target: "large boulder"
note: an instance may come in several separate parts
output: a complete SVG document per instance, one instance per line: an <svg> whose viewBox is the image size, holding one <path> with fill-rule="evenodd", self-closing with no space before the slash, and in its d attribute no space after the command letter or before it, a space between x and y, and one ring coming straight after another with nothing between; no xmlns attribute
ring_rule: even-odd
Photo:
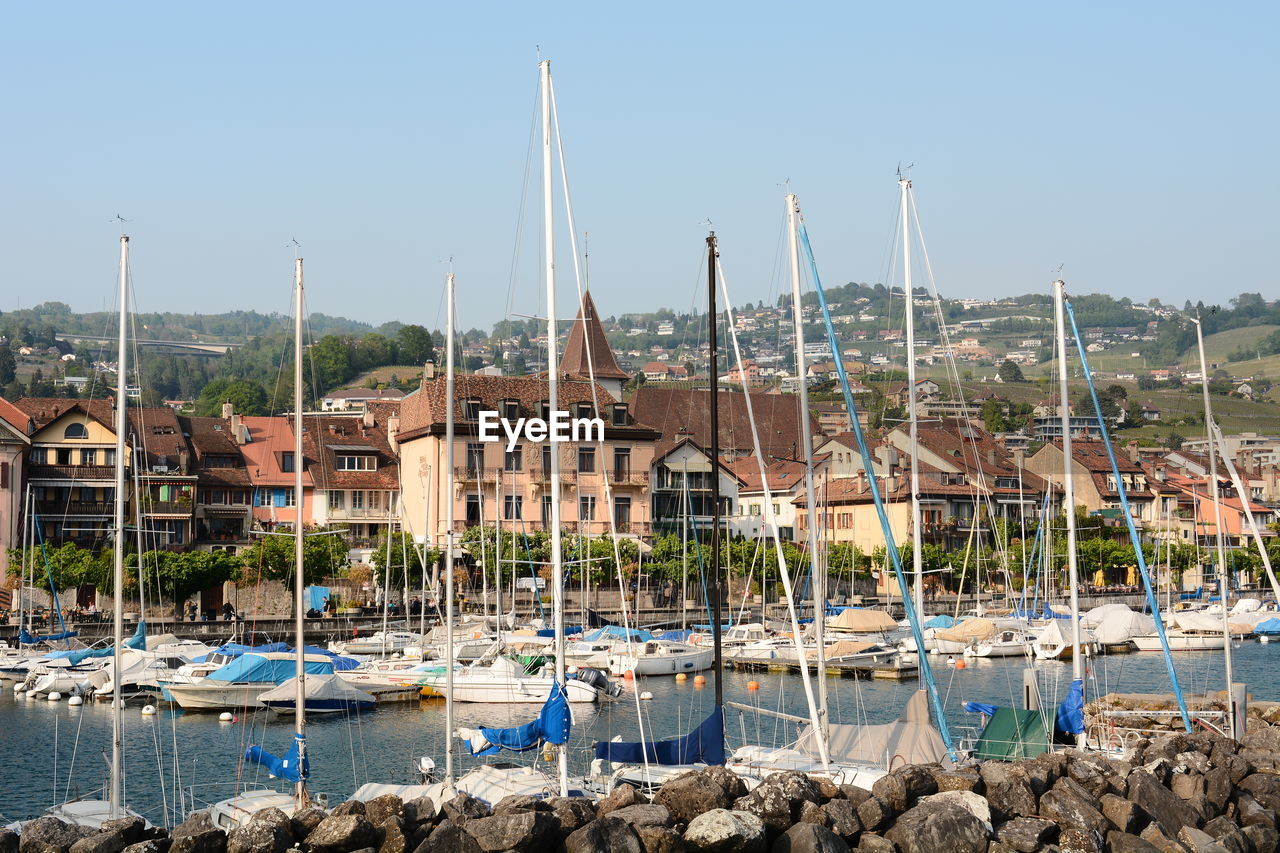
<svg viewBox="0 0 1280 853"><path fill-rule="evenodd" d="M219 829L193 830L181 836L173 837L169 853L225 853L227 842L227 834Z"/></svg>
<svg viewBox="0 0 1280 853"><path fill-rule="evenodd" d="M711 810L725 808L730 802L721 784L707 774L691 770L664 783L653 799L653 803L666 807L676 822L687 824L699 815Z"/></svg>
<svg viewBox="0 0 1280 853"><path fill-rule="evenodd" d="M598 814L593 804L584 797L555 797L546 801L551 808L551 812L558 823L558 833L562 839L597 818Z"/></svg>
<svg viewBox="0 0 1280 853"><path fill-rule="evenodd" d="M1192 825L1186 825L1180 829L1177 837L1184 847L1192 853L1230 853L1228 848L1219 843L1209 835Z"/></svg>
<svg viewBox="0 0 1280 853"><path fill-rule="evenodd" d="M1002 818L1027 817L1037 814L1037 797L1031 786L1027 771L1023 766L994 761L989 761L981 765L980 774L984 786L986 798L997 815Z"/></svg>
<svg viewBox="0 0 1280 853"><path fill-rule="evenodd" d="M1280 775L1269 773L1254 773L1241 780L1236 787L1247 792L1261 804L1272 811L1280 813Z"/></svg>
<svg viewBox="0 0 1280 853"><path fill-rule="evenodd" d="M892 809L885 801L873 795L864 800L857 808L857 814L864 830L876 832L888 827L895 815Z"/></svg>
<svg viewBox="0 0 1280 853"><path fill-rule="evenodd" d="M168 853L172 843L170 839L166 837L165 838L145 840L130 845L124 848L120 853ZM1 846L0 847L0 853L10 853Z"/></svg>
<svg viewBox="0 0 1280 853"><path fill-rule="evenodd" d="M734 810L749 812L762 820L771 839L782 833L799 820L804 803L820 804L821 799L817 787L805 774L794 772L783 772L770 775L750 793L734 802Z"/></svg>
<svg viewBox="0 0 1280 853"><path fill-rule="evenodd" d="M967 768L945 769L936 765L930 765L930 772L936 784L938 792L943 792L953 790L962 790L982 792L982 781L977 769Z"/></svg>
<svg viewBox="0 0 1280 853"><path fill-rule="evenodd" d="M1146 821L1141 809L1129 800L1113 794L1107 793L1100 798L1100 810L1115 830L1127 834L1134 834L1140 830Z"/></svg>
<svg viewBox="0 0 1280 853"><path fill-rule="evenodd" d="M1275 853L1280 846L1280 835L1275 828L1261 825L1249 825L1240 830L1252 848L1253 853Z"/></svg>
<svg viewBox="0 0 1280 853"><path fill-rule="evenodd" d="M844 840L827 828L814 823L798 823L790 828L775 840L772 847L772 853L849 853L849 846Z"/></svg>
<svg viewBox="0 0 1280 853"><path fill-rule="evenodd" d="M850 845L854 845L862 828L856 809L846 800L844 798L832 800L825 804L821 808L826 818L825 825Z"/></svg>
<svg viewBox="0 0 1280 853"><path fill-rule="evenodd" d="M524 811L551 811L552 807L546 798L541 798L528 795L509 795L498 801L492 808L492 814L496 815Z"/></svg>
<svg viewBox="0 0 1280 853"><path fill-rule="evenodd" d="M1139 834L1142 839L1150 843L1163 853L1187 853L1186 849L1174 838L1167 835L1160 827L1158 823L1152 822Z"/></svg>
<svg viewBox="0 0 1280 853"><path fill-rule="evenodd" d="M460 793L442 805L441 810L442 816L457 825L461 826L473 819L489 817L492 813L490 806L484 802L464 793Z"/></svg>
<svg viewBox="0 0 1280 853"><path fill-rule="evenodd" d="M362 813L349 812L342 815L330 815L320 822L306 838L306 845L310 853L349 853L369 847L376 847L379 842L377 830Z"/></svg>
<svg viewBox="0 0 1280 853"><path fill-rule="evenodd" d="M767 849L764 822L754 814L724 809L715 809L704 813L693 819L686 828L683 837L690 853L763 853Z"/></svg>
<svg viewBox="0 0 1280 853"><path fill-rule="evenodd" d="M644 853L687 853L687 845L680 833L673 829L668 827L639 826L633 827L641 843Z"/></svg>
<svg viewBox="0 0 1280 853"><path fill-rule="evenodd" d="M988 826L964 808L953 803L925 800L899 817L892 827L885 833L885 837L895 843L905 853L986 853L988 845Z"/></svg>
<svg viewBox="0 0 1280 853"><path fill-rule="evenodd" d="M1204 775L1204 795L1207 802L1216 814L1222 814L1226 808L1231 796L1234 786L1231 780L1229 769L1216 767L1208 770Z"/></svg>
<svg viewBox="0 0 1280 853"><path fill-rule="evenodd" d="M1194 772L1180 772L1172 775L1169 785L1169 789L1174 795L1183 800L1192 800L1204 795L1204 777Z"/></svg>
<svg viewBox="0 0 1280 853"><path fill-rule="evenodd" d="M630 783L624 783L614 788L609 794L596 803L596 815L602 817L614 810L648 801Z"/></svg>
<svg viewBox="0 0 1280 853"><path fill-rule="evenodd" d="M6 828L0 827L0 853L18 853L19 847L19 837L17 833L12 830Z"/></svg>
<svg viewBox="0 0 1280 853"><path fill-rule="evenodd" d="M418 845L414 843L406 830L403 818L393 814L385 817L382 824L376 827L381 838L381 842L378 848L378 853L411 853Z"/></svg>
<svg viewBox="0 0 1280 853"><path fill-rule="evenodd" d="M1141 808L1160 828L1169 838L1174 839L1181 828L1189 823L1194 824L1194 817L1187 807L1186 803L1158 782L1154 776L1141 769L1136 769L1128 777L1128 799Z"/></svg>
<svg viewBox="0 0 1280 853"><path fill-rule="evenodd" d="M565 853L643 853L643 848L639 839L632 827L615 813L597 819L576 830L565 839L564 846Z"/></svg>
<svg viewBox="0 0 1280 853"><path fill-rule="evenodd" d="M1244 791L1239 791L1235 797L1238 823L1243 827L1253 825L1262 825L1276 828L1277 824L1275 812L1265 808L1255 799Z"/></svg>
<svg viewBox="0 0 1280 853"><path fill-rule="evenodd" d="M1109 853L1161 853L1160 849L1139 836L1115 830L1113 830L1107 834L1106 842Z"/></svg>
<svg viewBox="0 0 1280 853"><path fill-rule="evenodd" d="M971 791L953 790L932 795L921 800L935 805L946 803L957 806L967 811L983 823L989 836L993 831L992 816L989 804L983 797Z"/></svg>
<svg viewBox="0 0 1280 853"><path fill-rule="evenodd" d="M385 794L369 800L365 803L365 817L376 827L381 826L386 820L393 816L403 818L405 814L404 802L400 797L394 794Z"/></svg>
<svg viewBox="0 0 1280 853"><path fill-rule="evenodd" d="M745 782L740 776L724 767L714 765L703 769L702 773L720 785L725 792L726 797L730 802L746 795L748 791Z"/></svg>
<svg viewBox="0 0 1280 853"><path fill-rule="evenodd" d="M329 815L322 809L315 806L310 806L293 814L290 819L290 823L293 836L297 839L304 839Z"/></svg>
<svg viewBox="0 0 1280 853"><path fill-rule="evenodd" d="M103 830L81 838L71 845L68 853L120 853L128 845L124 833L119 830Z"/></svg>
<svg viewBox="0 0 1280 853"><path fill-rule="evenodd" d="M1031 817L1018 817L1003 824L996 830L996 837L999 842L1020 853L1033 853L1054 840L1059 832L1057 824L1049 820Z"/></svg>
<svg viewBox="0 0 1280 853"><path fill-rule="evenodd" d="M528 850L538 850L547 849L555 839L558 823L549 811L524 811L467 820L463 827L475 840L483 853L494 853L522 848Z"/></svg>
<svg viewBox="0 0 1280 853"><path fill-rule="evenodd" d="M666 807L656 803L652 804L639 804L620 809L610 813L609 817L615 817L634 827L643 826L672 826L672 816Z"/></svg>
<svg viewBox="0 0 1280 853"><path fill-rule="evenodd" d="M431 833L418 847L413 853L482 853L480 846L474 838L460 826L448 820L444 820L433 828Z"/></svg>
<svg viewBox="0 0 1280 853"><path fill-rule="evenodd" d="M229 834L227 842L227 853L284 853L295 844L285 816L285 824L269 820L252 820L247 824L236 828Z"/></svg>
<svg viewBox="0 0 1280 853"><path fill-rule="evenodd" d="M913 765L897 769L875 781L872 787L872 793L884 800L897 812L904 812L916 803L922 797L938 792L938 784L928 766Z"/></svg>
<svg viewBox="0 0 1280 853"><path fill-rule="evenodd" d="M333 816L366 815L366 802L358 800L347 800L337 805L330 813Z"/></svg>
<svg viewBox="0 0 1280 853"><path fill-rule="evenodd" d="M1093 846L1100 848L1106 833L1111 827L1108 820L1097 808L1098 804L1083 787L1068 778L1062 778L1041 798L1040 807L1042 815L1055 821L1060 829L1060 838L1071 829L1093 840ZM1086 841L1072 837L1077 846L1089 847ZM1059 842L1066 847L1065 839Z"/></svg>

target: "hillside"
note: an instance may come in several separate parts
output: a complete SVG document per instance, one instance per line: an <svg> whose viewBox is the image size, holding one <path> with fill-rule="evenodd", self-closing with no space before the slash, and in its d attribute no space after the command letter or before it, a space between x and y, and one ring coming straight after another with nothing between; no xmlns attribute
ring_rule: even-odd
<svg viewBox="0 0 1280 853"><path fill-rule="evenodd" d="M1264 324L1233 329L1209 335L1204 340L1206 360L1209 364L1227 364L1230 355L1242 349L1247 349L1253 346L1264 337L1280 329L1280 325L1268 325ZM1199 365L1197 348L1193 346L1184 351L1181 356L1182 367L1198 370ZM1246 364L1253 362L1242 362Z"/></svg>

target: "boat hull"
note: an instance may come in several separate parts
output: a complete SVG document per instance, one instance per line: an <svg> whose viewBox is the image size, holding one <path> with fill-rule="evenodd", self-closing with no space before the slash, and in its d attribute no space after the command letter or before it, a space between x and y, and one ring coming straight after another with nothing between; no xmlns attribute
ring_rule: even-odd
<svg viewBox="0 0 1280 853"><path fill-rule="evenodd" d="M261 708L265 707L257 698L261 693L276 686L272 681L259 683L214 685L202 684L185 685L173 683L162 685L162 694L164 698L177 704L185 710L226 710L240 708Z"/></svg>

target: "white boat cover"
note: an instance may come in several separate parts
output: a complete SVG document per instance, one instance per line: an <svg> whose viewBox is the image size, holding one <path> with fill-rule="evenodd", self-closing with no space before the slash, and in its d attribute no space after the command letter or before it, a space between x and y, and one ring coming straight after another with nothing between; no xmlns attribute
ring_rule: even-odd
<svg viewBox="0 0 1280 853"><path fill-rule="evenodd" d="M913 693L897 721L879 725L828 724L828 750L832 762L868 765L885 768L916 764L941 763L944 767L953 765L939 733L930 720L927 693L921 689ZM818 752L812 726L807 726L796 743L795 749L811 755L817 760Z"/></svg>
<svg viewBox="0 0 1280 853"><path fill-rule="evenodd" d="M826 660L858 654L877 647L876 643L847 640L844 640L825 646L825 656ZM817 659L817 648L807 650L807 654L810 659Z"/></svg>
<svg viewBox="0 0 1280 853"><path fill-rule="evenodd" d="M994 622L984 618L977 617L967 619L950 628L942 629L935 629L934 635L935 639L961 643L965 643L976 640L981 642L988 639L996 632L996 626Z"/></svg>
<svg viewBox="0 0 1280 853"><path fill-rule="evenodd" d="M1184 631L1192 631L1210 633L1221 633L1223 629L1221 614L1213 615L1196 611L1178 611L1173 614L1173 619L1175 626ZM1231 623L1229 627L1233 634L1246 634L1252 632L1252 625L1238 624Z"/></svg>
<svg viewBox="0 0 1280 853"><path fill-rule="evenodd" d="M1231 614L1248 613L1259 610L1263 604L1259 599L1253 598L1241 598L1231 609Z"/></svg>
<svg viewBox="0 0 1280 853"><path fill-rule="evenodd" d="M887 613L877 610L847 608L827 623L829 628L836 630L858 633L878 633L897 630L898 625Z"/></svg>
<svg viewBox="0 0 1280 853"><path fill-rule="evenodd" d="M1151 634L1155 631L1155 622L1150 616L1134 611L1123 605L1105 605L1104 608L1116 608L1105 614L1101 620L1090 626L1094 635L1099 642L1105 645L1119 645L1129 642L1133 637Z"/></svg>
<svg viewBox="0 0 1280 853"><path fill-rule="evenodd" d="M377 697L351 685L336 674L316 674L307 676L304 681L304 695L306 700L322 701L375 702ZM258 695L258 702L290 702L296 700L296 677L292 677L278 685Z"/></svg>

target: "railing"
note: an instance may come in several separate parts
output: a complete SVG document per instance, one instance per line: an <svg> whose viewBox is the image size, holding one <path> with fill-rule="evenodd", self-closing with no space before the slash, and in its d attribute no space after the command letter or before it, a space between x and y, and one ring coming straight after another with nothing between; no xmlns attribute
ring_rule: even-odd
<svg viewBox="0 0 1280 853"><path fill-rule="evenodd" d="M355 519L366 520L387 521L399 518L398 510L389 510L385 508L330 508L327 512L328 518L332 520L350 520Z"/></svg>
<svg viewBox="0 0 1280 853"><path fill-rule="evenodd" d="M550 479L550 469L537 466L528 469L528 478L531 482L544 483L549 483ZM579 472L574 464L571 463L561 464L559 471L561 478L565 478L583 476L589 476L596 472Z"/></svg>
<svg viewBox="0 0 1280 853"><path fill-rule="evenodd" d="M33 465L30 470L30 477L34 479L48 479L52 478L80 480L113 480L115 476L115 466L87 465L46 465Z"/></svg>
<svg viewBox="0 0 1280 853"><path fill-rule="evenodd" d="M613 485L636 486L644 486L649 484L649 471L642 471L620 470L612 469L607 471L608 482Z"/></svg>
<svg viewBox="0 0 1280 853"><path fill-rule="evenodd" d="M193 504L189 501L185 502L148 500L144 498L141 506L143 514L150 515L191 515L193 511Z"/></svg>
<svg viewBox="0 0 1280 853"><path fill-rule="evenodd" d="M43 516L71 515L104 516L112 515L114 511L114 503L101 501L68 501L46 500L37 502L37 512Z"/></svg>

